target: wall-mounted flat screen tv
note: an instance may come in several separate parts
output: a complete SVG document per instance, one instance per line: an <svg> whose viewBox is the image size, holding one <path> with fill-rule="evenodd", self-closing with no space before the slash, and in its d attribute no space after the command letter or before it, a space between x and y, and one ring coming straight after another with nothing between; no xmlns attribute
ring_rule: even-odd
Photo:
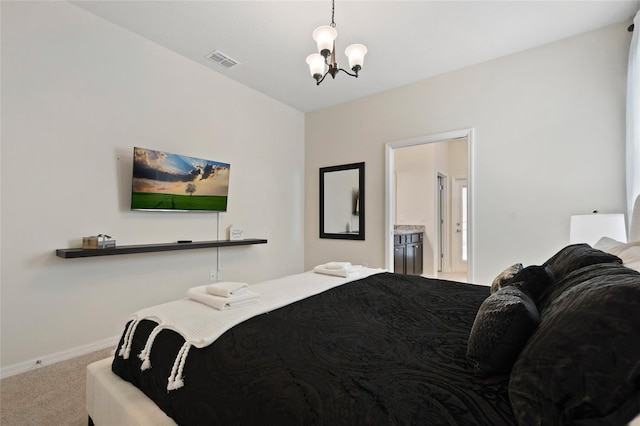
<svg viewBox="0 0 640 426"><path fill-rule="evenodd" d="M155 150L134 147L131 210L172 211L212 211L223 212L227 210L230 168L230 164Z"/></svg>

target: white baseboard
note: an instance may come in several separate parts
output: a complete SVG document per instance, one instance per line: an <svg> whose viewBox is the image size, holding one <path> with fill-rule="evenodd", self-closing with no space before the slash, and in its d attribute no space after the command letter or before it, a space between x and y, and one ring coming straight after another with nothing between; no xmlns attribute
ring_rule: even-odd
<svg viewBox="0 0 640 426"><path fill-rule="evenodd" d="M115 347L118 343L121 336L119 335L107 339L74 348L28 361L8 366L0 369L0 379L1 379L53 364L97 351L111 347Z"/></svg>

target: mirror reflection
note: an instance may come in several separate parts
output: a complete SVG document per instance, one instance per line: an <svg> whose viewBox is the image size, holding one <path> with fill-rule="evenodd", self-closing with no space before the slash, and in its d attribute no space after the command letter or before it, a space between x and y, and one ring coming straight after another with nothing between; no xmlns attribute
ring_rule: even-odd
<svg viewBox="0 0 640 426"><path fill-rule="evenodd" d="M320 168L320 238L351 239L364 240L364 163L353 163L344 165Z"/></svg>

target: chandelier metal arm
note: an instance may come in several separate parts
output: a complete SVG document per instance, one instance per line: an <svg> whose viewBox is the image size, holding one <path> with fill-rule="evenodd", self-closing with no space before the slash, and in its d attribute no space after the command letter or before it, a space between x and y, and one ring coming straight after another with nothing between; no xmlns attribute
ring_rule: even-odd
<svg viewBox="0 0 640 426"><path fill-rule="evenodd" d="M314 77L318 83L315 84L320 85L322 82L326 77L326 76L330 74L333 79L337 73L341 71L352 77L358 78L358 70L355 66L354 69L354 73L352 73L342 68L338 68L336 67L330 66L328 70L326 71L324 75L320 76L320 74L315 74Z"/></svg>
<svg viewBox="0 0 640 426"><path fill-rule="evenodd" d="M339 68L339 71L342 71L351 76L357 78L358 76L357 70L355 73L352 73L342 68Z"/></svg>

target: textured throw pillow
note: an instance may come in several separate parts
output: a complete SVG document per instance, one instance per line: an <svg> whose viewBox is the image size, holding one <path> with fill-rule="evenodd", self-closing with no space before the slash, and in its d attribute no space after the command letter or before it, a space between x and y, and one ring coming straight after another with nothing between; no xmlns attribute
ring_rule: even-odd
<svg viewBox="0 0 640 426"><path fill-rule="evenodd" d="M610 263L588 266L572 274L556 286L565 290L551 301L546 310L542 311L540 324L522 351L512 370L509 385L509 396L518 425L625 425L640 412L640 273L617 264Z"/></svg>
<svg viewBox="0 0 640 426"><path fill-rule="evenodd" d="M510 266L500 273L493 281L491 285L491 293L493 294L502 287L503 287L519 272L523 269L523 263L517 263Z"/></svg>
<svg viewBox="0 0 640 426"><path fill-rule="evenodd" d="M484 376L509 372L520 352L535 329L539 321L539 315L533 300L518 287L508 286L500 289L485 300L480 307L472 327L468 341L467 350L467 358L476 374Z"/></svg>
<svg viewBox="0 0 640 426"><path fill-rule="evenodd" d="M589 265L604 263L622 263L622 260L616 256L591 247L590 245L583 243L570 245L565 247L545 262L542 266L548 266L554 274L556 280L560 280L573 271Z"/></svg>

